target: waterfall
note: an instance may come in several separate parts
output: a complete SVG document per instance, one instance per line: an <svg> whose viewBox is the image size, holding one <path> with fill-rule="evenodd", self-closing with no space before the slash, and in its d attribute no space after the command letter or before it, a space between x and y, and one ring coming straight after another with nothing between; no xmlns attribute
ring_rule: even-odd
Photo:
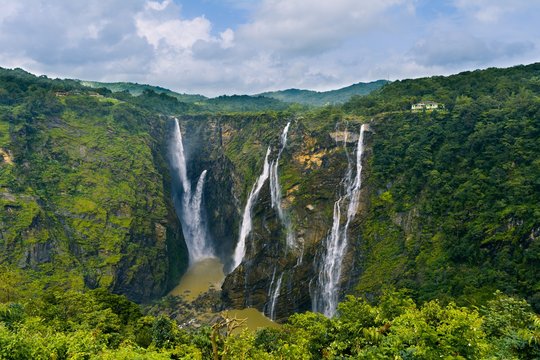
<svg viewBox="0 0 540 360"><path fill-rule="evenodd" d="M318 282L312 295L312 302L313 311L318 311L329 317L334 316L337 308L339 288L339 281L341 276L342 262L348 242L348 229L358 210L361 184L362 160L365 125L362 125L357 145L356 158L356 174L354 180L352 178L352 171L350 163L344 180L345 186L345 193L335 202L333 212L333 224L330 233L325 240L326 249L321 266L319 267ZM347 202L347 211L345 224L341 226L341 206Z"/></svg>
<svg viewBox="0 0 540 360"><path fill-rule="evenodd" d="M271 201L272 206L276 211L280 220L284 227L286 232L286 241L287 249L296 248L294 232L292 230L292 225L290 219L283 209L281 203L282 197L278 171L279 162L283 151L286 146L288 133L290 125L289 121L281 133L280 140L280 146L277 158L271 162L270 169L270 179Z"/></svg>
<svg viewBox="0 0 540 360"><path fill-rule="evenodd" d="M278 280L274 289L272 293L271 292L270 303L270 307L269 316L271 320L275 320L275 312L278 298L280 294L280 292L283 276L283 272L282 272L278 279ZM272 283L270 288L271 289L272 287Z"/></svg>
<svg viewBox="0 0 540 360"><path fill-rule="evenodd" d="M192 192L191 183L187 175L187 170L185 153L178 119L175 118L174 137L172 147L172 160L173 166L176 171L182 186L181 210L179 211L183 234L188 248L190 265L205 258L215 257L215 255L209 243L209 238L207 235L202 212L202 198L205 179L208 170L204 170L200 175L197 182L194 195Z"/></svg>
<svg viewBox="0 0 540 360"><path fill-rule="evenodd" d="M239 266L243 260L246 250L246 239L252 229L252 211L259 194L265 182L269 178L270 166L268 160L271 150L269 146L264 161L263 170L251 190L243 212L239 238L233 256L233 264L232 271Z"/></svg>
<svg viewBox="0 0 540 360"><path fill-rule="evenodd" d="M274 268L271 280L270 285L268 289L267 297L269 300L265 305L265 307L264 312L266 316L270 317L272 302L271 300L273 295L273 288L275 280L276 270L277 270L275 266Z"/></svg>

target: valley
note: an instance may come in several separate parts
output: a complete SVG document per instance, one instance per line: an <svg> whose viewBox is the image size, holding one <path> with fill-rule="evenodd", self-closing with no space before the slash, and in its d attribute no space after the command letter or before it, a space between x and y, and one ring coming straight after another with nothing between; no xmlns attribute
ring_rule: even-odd
<svg viewBox="0 0 540 360"><path fill-rule="evenodd" d="M540 64L384 83L367 94L353 96L338 104L316 107L254 97L189 98L146 87L135 95L100 84L36 77L21 70L0 69L0 264L0 350L4 341L41 352L60 352L70 341L85 355L124 351L162 358L210 358L218 348L221 353L282 358L356 356L362 358L423 352L442 356L447 348L463 358L482 358L495 353L504 358L539 355L540 262ZM411 106L421 101L437 101L445 108L411 112ZM233 319L247 318L251 332L228 331ZM46 332L57 334L51 351L41 339ZM18 326L33 334L27 339L18 338ZM102 350L91 349L85 342L101 344ZM43 329L33 325L35 319L43 319Z"/></svg>

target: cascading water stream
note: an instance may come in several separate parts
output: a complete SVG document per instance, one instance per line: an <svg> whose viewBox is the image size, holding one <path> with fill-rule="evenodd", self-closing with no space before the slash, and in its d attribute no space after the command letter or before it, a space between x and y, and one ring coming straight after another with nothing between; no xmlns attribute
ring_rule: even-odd
<svg viewBox="0 0 540 360"><path fill-rule="evenodd" d="M270 165L268 160L271 150L269 146L264 161L263 171L253 186L245 206L243 214L239 238L234 253L232 270L236 269L242 262L246 251L246 239L252 229L252 211L261 190L265 182L269 177L270 169Z"/></svg>
<svg viewBox="0 0 540 360"><path fill-rule="evenodd" d="M354 180L352 178L352 170L350 164L344 179L346 190L344 195L339 197L334 205L332 229L325 242L326 249L321 266L319 267L318 282L312 295L312 307L314 311L320 312L329 317L335 316L338 301L339 283L342 267L342 262L348 242L348 231L350 223L354 218L358 209L361 183L363 144L364 139L365 125L362 125L357 145L356 162L356 174ZM341 205L347 203L346 223L341 227Z"/></svg>
<svg viewBox="0 0 540 360"><path fill-rule="evenodd" d="M289 216L285 212L281 204L282 198L281 189L279 181L278 166L282 153L286 146L288 133L290 125L289 121L283 130L283 131L280 137L280 146L277 158L271 162L270 169L270 180L271 200L272 208L276 209L278 216L286 231L286 241L287 249L297 248L294 234L292 230L292 225Z"/></svg>
<svg viewBox="0 0 540 360"><path fill-rule="evenodd" d="M206 258L216 257L210 245L204 224L202 209L202 198L205 179L208 170L204 170L199 177L195 189L195 193L192 194L191 183L187 175L187 170L185 153L178 119L175 118L174 137L172 147L172 161L174 169L176 170L182 186L181 210L179 211L183 234L188 248L190 264L192 264Z"/></svg>
<svg viewBox="0 0 540 360"><path fill-rule="evenodd" d="M276 316L276 312L275 314L276 309L277 301L280 294L281 286L283 277L283 273L282 272L276 283L276 285L272 293L271 292L270 303L269 316L271 320L275 320Z"/></svg>
<svg viewBox="0 0 540 360"><path fill-rule="evenodd" d="M274 268L270 284L268 289L267 298L270 299L265 305L265 307L264 311L265 315L269 317L270 316L272 301L271 301L273 293L275 279L276 271L277 270L275 266Z"/></svg>

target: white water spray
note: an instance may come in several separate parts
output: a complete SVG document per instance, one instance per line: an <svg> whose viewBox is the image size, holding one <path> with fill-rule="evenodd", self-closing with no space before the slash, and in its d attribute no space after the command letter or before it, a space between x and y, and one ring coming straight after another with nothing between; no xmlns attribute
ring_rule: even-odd
<svg viewBox="0 0 540 360"><path fill-rule="evenodd" d="M270 169L270 180L271 200L272 208L276 209L278 216L286 231L286 241L287 249L297 248L294 234L292 230L292 225L289 216L285 212L281 203L282 199L281 186L280 188L278 169L279 163L282 153L286 146L288 133L290 125L289 121L283 130L283 131L280 137L280 146L277 158L271 162Z"/></svg>
<svg viewBox="0 0 540 360"><path fill-rule="evenodd" d="M236 269L242 262L246 251L246 240L252 229L252 211L261 190L265 182L269 178L270 166L268 160L271 150L269 146L264 161L263 171L253 186L245 206L242 219L239 238L233 256L233 265L232 270Z"/></svg>
<svg viewBox="0 0 540 360"><path fill-rule="evenodd" d="M339 283L342 267L342 262L348 242L348 229L351 222L354 218L358 209L361 183L363 144L364 139L365 125L362 125L357 145L356 162L356 174L354 180L352 178L352 170L350 164L344 180L345 180L346 193L338 199L334 205L332 229L325 242L326 250L318 276L318 282L312 295L312 303L313 311L320 312L329 317L335 316L338 301ZM345 224L341 227L341 205L348 202L347 211L347 216Z"/></svg>
<svg viewBox="0 0 540 360"><path fill-rule="evenodd" d="M187 168L184 147L178 119L175 119L174 138L172 146L172 160L173 166L177 172L182 186L183 192L181 200L180 221L181 219L183 233L189 253L190 265L205 258L216 257L210 245L204 224L202 213L202 198L205 179L208 170L204 170L199 177L196 186L194 195L192 193L191 184L187 175Z"/></svg>

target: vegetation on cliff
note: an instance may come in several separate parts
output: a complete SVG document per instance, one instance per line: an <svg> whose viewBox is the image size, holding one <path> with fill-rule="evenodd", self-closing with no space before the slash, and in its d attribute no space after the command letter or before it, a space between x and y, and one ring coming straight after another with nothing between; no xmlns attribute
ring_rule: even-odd
<svg viewBox="0 0 540 360"><path fill-rule="evenodd" d="M538 312L540 308L540 188L540 85L540 64L505 69L491 69L452 76L403 81L390 84L378 93L354 100L344 106L347 111L359 115L379 114L370 117L374 131L372 156L369 160L370 172L367 179L370 202L359 233L363 263L357 290L361 293L376 293L378 288L390 283L413 290L418 300L438 299L466 304L482 304L498 289L525 297ZM416 113L408 111L406 107L424 98L429 98L446 105L446 110Z"/></svg>
<svg viewBox="0 0 540 360"><path fill-rule="evenodd" d="M74 82L37 78L20 70L0 70L0 148L12 157L11 162L0 162L0 263L24 269L33 275L37 286L47 287L59 285L75 289L102 287L127 294L134 299L143 300L162 295L177 279L185 263L180 228L171 205L165 146L159 139L167 136L168 119L116 99L89 92Z"/></svg>
<svg viewBox="0 0 540 360"><path fill-rule="evenodd" d="M232 358L387 358L532 358L539 357L539 328L540 250L540 64L470 72L450 76L393 82L368 96L352 98L347 104L308 110L267 99L237 96L206 100L204 105L185 101L150 88L135 96L102 88L91 90L76 82L35 77L21 70L0 70L0 350L0 358L208 358L217 355ZM171 202L170 181L166 160L170 121L167 115L181 115L186 144L192 155L188 173L211 169L204 195L210 206L221 205L209 213L210 227L219 243L219 255L229 256L238 230L238 212L261 168L267 146L277 147L280 130L291 120L290 139L281 159L279 175L286 207L296 236L306 245L302 264L283 250L283 235L265 187L254 210L253 237L245 266L231 275L223 288L232 305L241 307L246 301L263 308L273 272L284 272L282 293L277 301L280 320L310 307L309 288L300 286L314 278L313 267L332 220L332 206L337 197L355 141L342 141L357 132L360 124L369 122L360 210L352 225L341 290L358 296L346 298L333 320L308 312L291 316L283 328L230 336L207 327L196 330L180 328L167 317L108 293L104 288L142 302L166 293L188 262L180 228ZM445 104L442 110L412 113L409 106L425 99Z"/></svg>

